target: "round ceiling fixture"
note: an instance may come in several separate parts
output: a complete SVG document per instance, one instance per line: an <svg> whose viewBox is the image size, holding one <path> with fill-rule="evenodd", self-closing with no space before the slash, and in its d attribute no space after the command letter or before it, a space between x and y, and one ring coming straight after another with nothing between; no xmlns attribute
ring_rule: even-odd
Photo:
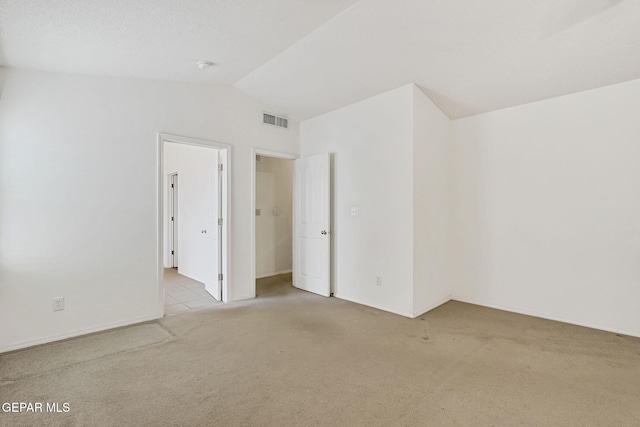
<svg viewBox="0 0 640 427"><path fill-rule="evenodd" d="M213 62L209 61L201 61L197 62L198 69L207 69L215 65Z"/></svg>

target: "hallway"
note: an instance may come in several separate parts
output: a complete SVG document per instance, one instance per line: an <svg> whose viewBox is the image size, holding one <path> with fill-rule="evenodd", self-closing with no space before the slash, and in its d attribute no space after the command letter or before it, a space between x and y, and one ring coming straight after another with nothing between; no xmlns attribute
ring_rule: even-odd
<svg viewBox="0 0 640 427"><path fill-rule="evenodd" d="M164 292L165 296L164 303L164 315L168 316L195 309L211 306L222 303L215 300L205 289L204 284L179 274L177 269L171 268L164 268Z"/></svg>

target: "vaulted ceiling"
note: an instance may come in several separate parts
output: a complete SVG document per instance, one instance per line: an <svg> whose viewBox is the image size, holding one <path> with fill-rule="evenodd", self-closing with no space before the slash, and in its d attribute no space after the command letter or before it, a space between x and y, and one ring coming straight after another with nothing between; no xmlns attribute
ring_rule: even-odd
<svg viewBox="0 0 640 427"><path fill-rule="evenodd" d="M124 76L232 85L270 105L278 112L300 119L306 119L414 81L452 119L640 78L640 0L313 0L81 0L0 0L0 64L5 66L101 75ZM205 59L218 64L209 70L198 70L194 62Z"/></svg>

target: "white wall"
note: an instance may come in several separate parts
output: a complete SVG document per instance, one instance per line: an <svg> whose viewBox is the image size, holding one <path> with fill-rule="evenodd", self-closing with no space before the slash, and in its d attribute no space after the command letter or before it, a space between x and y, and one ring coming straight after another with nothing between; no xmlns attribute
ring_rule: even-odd
<svg viewBox="0 0 640 427"><path fill-rule="evenodd" d="M310 120L301 125L301 155L333 152L332 282L339 297L410 316L422 309L420 302L438 300L439 284L432 296L419 283L442 283L440 250L448 225L450 247L449 285L453 298L640 336L640 229L639 122L640 80L452 122L450 188L452 218L448 221L424 199L447 201L440 188L431 188L445 173L436 158L448 155L441 144L443 124L411 84ZM0 325L0 351L153 318L158 315L157 216L157 131L231 143L230 301L253 296L249 251L251 246L251 147L297 153L297 124L287 131L260 125L263 106L231 88L213 86L0 69L6 76L0 98ZM51 299L65 296L65 311L52 313ZM434 162L428 170L417 170L423 160ZM350 216L351 206L359 206L360 216ZM382 276L382 287L374 286L376 275ZM430 244L420 243L425 236L433 236Z"/></svg>
<svg viewBox="0 0 640 427"><path fill-rule="evenodd" d="M158 197L157 182L158 152L156 133L160 131L232 144L230 227L230 300L251 297L253 290L249 252L251 245L251 148L256 147L283 152L297 153L297 124L292 120L289 132L261 125L261 113L267 107L231 88L203 85L14 70L9 70L0 99L0 325L0 352L83 333L154 318L159 314L158 277ZM61 312L52 312L52 297L65 296L66 309Z"/></svg>
<svg viewBox="0 0 640 427"><path fill-rule="evenodd" d="M301 155L333 152L333 262L332 279L336 296L413 317L450 298L640 336L640 197L639 137L640 80L450 122L414 84L403 87L301 123ZM360 207L360 217L350 216L351 205ZM373 285L375 275L383 276L383 287Z"/></svg>
<svg viewBox="0 0 640 427"><path fill-rule="evenodd" d="M256 162L256 209L260 209L260 215L255 218L256 236L256 278L291 272L292 268L292 204L293 160L261 156L261 160Z"/></svg>
<svg viewBox="0 0 640 427"><path fill-rule="evenodd" d="M301 156L332 152L332 216L331 220L332 254L332 284L334 294L338 297L408 316L413 316L413 242L413 163L412 159L413 139L413 85L408 85L303 122L300 127ZM350 216L353 205L359 207L359 216ZM375 276L382 276L382 286L375 286Z"/></svg>
<svg viewBox="0 0 640 427"><path fill-rule="evenodd" d="M614 331L640 336L640 80L620 84L459 120L453 122L455 158L454 225L456 245L453 255L456 266L452 271L454 282L453 295L456 299Z"/></svg>
<svg viewBox="0 0 640 427"><path fill-rule="evenodd" d="M450 299L449 272L450 265L449 248L449 222L451 214L450 133L450 121L416 85L413 91L414 100L413 181L413 279L414 283L413 314L417 316L445 302Z"/></svg>
<svg viewBox="0 0 640 427"><path fill-rule="evenodd" d="M164 228L164 267L171 267L170 246L170 205L171 189L169 184L169 174L178 173L178 200L176 224L178 229L177 256L179 273L203 283L214 280L218 273L218 247L217 243L218 195L217 174L218 176L218 150L176 143L164 143L164 177L166 194L164 200L165 221ZM200 232L204 229L208 229L206 235Z"/></svg>

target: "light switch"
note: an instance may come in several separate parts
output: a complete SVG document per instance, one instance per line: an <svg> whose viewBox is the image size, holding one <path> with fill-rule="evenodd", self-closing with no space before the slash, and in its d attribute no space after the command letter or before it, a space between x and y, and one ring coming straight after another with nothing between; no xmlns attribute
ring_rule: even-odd
<svg viewBox="0 0 640 427"><path fill-rule="evenodd" d="M358 216L359 214L359 208L356 206L352 207L351 208L351 215L354 216Z"/></svg>
<svg viewBox="0 0 640 427"><path fill-rule="evenodd" d="M260 216L261 214L260 209L256 209L256 216Z"/></svg>
<svg viewBox="0 0 640 427"><path fill-rule="evenodd" d="M275 216L279 216L280 214L280 209L276 207L274 208L273 209L273 215Z"/></svg>

